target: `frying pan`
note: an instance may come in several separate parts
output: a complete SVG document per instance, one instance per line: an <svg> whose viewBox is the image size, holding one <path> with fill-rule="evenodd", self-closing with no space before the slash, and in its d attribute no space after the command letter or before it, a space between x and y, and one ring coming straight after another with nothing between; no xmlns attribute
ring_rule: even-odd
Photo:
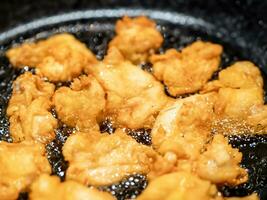
<svg viewBox="0 0 267 200"><path fill-rule="evenodd" d="M30 70L34 73L33 69L13 70L4 54L5 50L15 44L27 41L35 41L59 32L68 32L72 33L83 42L101 59L105 55L108 42L114 35L114 22L123 15L135 16L146 15L157 21L159 30L164 34L165 41L160 52L172 47L179 49L197 39L201 39L221 43L224 47L221 68L225 67L237 60L251 60L260 67L265 83L267 80L267 13L267 2L256 0L235 0L231 1L223 0L208 0L204 1L192 0L179 0L175 1L169 0L146 1L136 0L109 0L87 1L83 0L55 1L40 0L36 1L24 0L16 0L10 1L2 0L0 4L0 140L11 141L8 130L8 121L5 114L8 99L11 93L11 83L17 76L25 71ZM242 165L249 170L249 182L236 187L223 186L218 187L225 196L244 196L255 191L259 194L262 200L267 200L267 136L263 135L229 136L229 142L243 153ZM63 158L61 150L63 144L72 129L62 124L56 131L57 138L47 145L48 158L52 166L53 172L63 180L68 164ZM139 194L145 187L147 183L145 175L135 174L116 184L100 188L111 192L119 199L131 198ZM136 140L149 146L149 130L140 130L130 132ZM103 131L113 132L113 127L107 121L100 125ZM22 193L18 199L27 199L27 193ZM150 64L141 66L149 72ZM130 181L132 186L128 187ZM265 92L267 88L265 84Z"/></svg>

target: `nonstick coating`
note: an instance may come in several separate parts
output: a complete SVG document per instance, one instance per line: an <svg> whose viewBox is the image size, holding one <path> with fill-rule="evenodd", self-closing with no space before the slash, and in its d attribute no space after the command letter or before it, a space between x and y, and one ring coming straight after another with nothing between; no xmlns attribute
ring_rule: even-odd
<svg viewBox="0 0 267 200"><path fill-rule="evenodd" d="M1 93L0 106L0 113L1 117L0 126L0 138L4 140L9 140L8 129L4 112L7 104L8 97L11 91L10 83L20 72L9 69L10 65L4 55L5 50L15 44L27 41L35 41L47 37L52 34L63 32L68 32L72 33L83 42L96 54L99 59L102 59L106 52L107 43L114 36L114 24L116 20L124 15L134 16L145 15L150 17L159 23L158 27L164 36L165 40L161 52L171 47L179 49L187 44L199 39L221 43L224 47L221 69L238 60L246 59L255 62L261 69L265 82L267 73L266 66L266 48L264 38L252 38L248 30L245 35L240 29L233 32L238 20L234 23L230 17L218 22L214 23L210 20L176 12L165 11L153 9L142 9L124 8L122 9L102 9L78 11L47 17L29 22L8 30L0 34L0 89ZM234 136L229 139L232 145L238 148L242 151L244 156L242 164L249 170L250 176L250 182L234 188L224 186L220 187L221 191L227 196L243 196L251 193L255 191L261 195L261 199L267 200L267 136ZM47 147L51 157L50 161L53 167L53 172L64 179L64 171L67 166L62 157L60 149L68 132L68 128L58 130L57 139ZM28 195L21 195L21 200ZM246 26L244 26L242 31L246 30ZM124 199L120 195L120 199ZM4 83L9 82L9 84Z"/></svg>

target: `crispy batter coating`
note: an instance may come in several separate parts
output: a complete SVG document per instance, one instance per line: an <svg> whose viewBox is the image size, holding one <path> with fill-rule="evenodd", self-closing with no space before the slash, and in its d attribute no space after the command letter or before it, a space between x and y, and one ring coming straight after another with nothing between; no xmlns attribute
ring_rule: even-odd
<svg viewBox="0 0 267 200"><path fill-rule="evenodd" d="M146 127L151 127L154 122L156 116L160 110L167 102L169 100L164 91L163 85L156 81L152 75L144 71L123 58L119 51L115 48L111 48L108 53L103 62L100 62L96 65L87 69L88 74L93 74L103 87L107 95L106 114L112 117L115 122L119 125L134 129Z"/></svg>
<svg viewBox="0 0 267 200"><path fill-rule="evenodd" d="M196 176L190 173L184 172L175 172L177 173L172 173L161 176L151 181L148 186L136 200L163 200L161 199L168 200L194 200L198 199L205 200L219 200L217 190L215 185L213 185L208 181L202 180Z"/></svg>
<svg viewBox="0 0 267 200"><path fill-rule="evenodd" d="M119 181L130 174L137 173L145 174L149 172L151 166L156 155L152 148L146 146L138 143L132 138L120 130L117 129L115 133L111 135L107 134L100 134L99 132L77 133L70 136L67 140L63 147L63 154L65 158L69 163L66 176L67 180L75 180L83 184L97 186L104 185L108 185Z"/></svg>
<svg viewBox="0 0 267 200"><path fill-rule="evenodd" d="M157 79L163 81L168 88L169 93L174 96L195 92L201 89L205 83L209 80L214 72L218 70L219 65L220 61L220 56L222 52L222 48L220 45L207 42L197 41L190 45L185 48L180 52L174 49L167 50L165 54L159 55L154 55L150 57L150 61L152 62L153 66L154 74Z"/></svg>
<svg viewBox="0 0 267 200"><path fill-rule="evenodd" d="M48 110L50 110L52 105L46 98L40 97L32 102L29 106L21 106L19 112L18 112L11 116L9 120L10 124L10 129L11 135L14 141L33 140L38 141L42 143L46 143L50 141L54 138L55 134L54 135L54 130L57 126L57 121Z"/></svg>
<svg viewBox="0 0 267 200"><path fill-rule="evenodd" d="M162 175L168 173L182 170L183 171L192 172L195 168L195 162L198 158L205 144L210 137L212 120L215 118L213 109L216 98L216 92L204 95L195 95L183 99L179 99L171 103L164 108L162 110L158 116L151 132L153 146L163 157L158 156L154 163L153 167L148 175L149 180Z"/></svg>
<svg viewBox="0 0 267 200"><path fill-rule="evenodd" d="M54 130L57 126L57 121L52 115L49 111L52 105L50 99L53 95L55 86L52 84L44 81L37 76L27 72L16 79L13 84L13 90L12 94L7 110L7 115L9 116L10 128L10 132L12 137L14 141L32 140L36 140L43 143L47 143L49 141L54 138Z"/></svg>
<svg viewBox="0 0 267 200"><path fill-rule="evenodd" d="M54 105L57 112L58 118L67 125L72 127L76 127L77 130L98 129L97 118L101 113L103 114L105 106L105 94L101 86L95 78L91 76L81 76L80 78L74 79L73 83L71 84L71 88L66 87L62 87L57 90L54 95L53 100Z"/></svg>
<svg viewBox="0 0 267 200"><path fill-rule="evenodd" d="M250 113L250 109L255 105L263 105L263 92L261 89L255 88L243 89L221 88L218 93L219 97L215 108L217 113L222 116L227 117L242 119L246 119L246 118Z"/></svg>
<svg viewBox="0 0 267 200"><path fill-rule="evenodd" d="M223 112L225 116L226 115L231 117L242 118L248 115L249 109L254 105L263 105L264 102L263 97L263 81L259 70L253 63L247 62L238 62L233 65L223 70L219 73L219 80L222 85L223 83L223 87L219 91L219 101L216 107L219 113Z"/></svg>
<svg viewBox="0 0 267 200"><path fill-rule="evenodd" d="M213 91L218 91L218 100L216 103L215 108L216 114L217 114L223 117L233 118L241 120L245 120L254 126L259 124L265 126L267 125L265 118L267 114L267 110L264 105L264 99L263 80L261 76L260 70L253 63L246 61L241 62L237 62L231 66L223 70L219 74L219 79L208 83L203 87L202 93Z"/></svg>
<svg viewBox="0 0 267 200"><path fill-rule="evenodd" d="M204 95L193 95L193 96L178 100L174 103L165 107L160 113L152 130L152 143L154 147L159 153L163 154L165 159L160 163L155 163L152 171L149 177L152 179L159 175L173 171L181 170L186 171L195 171L204 179L209 180L213 183L226 183L236 185L245 182L247 179L247 172L239 166L242 158L242 154L228 144L227 140L221 135L216 135L208 149L204 154L200 154L204 149L206 143L211 136L211 128L212 122L215 118L214 107L217 97L216 93L209 93ZM159 170L159 172L155 172L155 170Z"/></svg>
<svg viewBox="0 0 267 200"><path fill-rule="evenodd" d="M207 146L207 150L199 156L197 163L197 167L196 172L200 177L204 179L209 180L213 183L220 184L225 183L233 185L237 185L246 182L248 178L246 170L240 167L240 165L242 158L242 154L238 150L231 147L226 138L222 135L215 135L211 143Z"/></svg>
<svg viewBox="0 0 267 200"><path fill-rule="evenodd" d="M163 38L158 30L157 30L155 22L143 16L134 18L130 18L126 16L116 22L116 33L117 35L113 38L109 44L109 48L115 47L119 49L122 53L124 57L136 64L140 63L147 60L149 56L155 52L161 45L163 41Z"/></svg>
<svg viewBox="0 0 267 200"><path fill-rule="evenodd" d="M228 67L220 72L219 75L219 80L225 87L236 88L250 88L252 87L263 88L263 81L259 68L252 63L248 61L241 61L234 63L232 66Z"/></svg>
<svg viewBox="0 0 267 200"><path fill-rule="evenodd" d="M44 146L38 143L31 141L26 141L19 143L8 143L0 140L0 196L2 200L16 200L20 192L27 190L30 185L40 174L45 173L49 174L51 171L48 161L45 156L45 150Z"/></svg>
<svg viewBox="0 0 267 200"><path fill-rule="evenodd" d="M52 36L45 40L40 41L36 43L25 43L20 46L8 50L6 54L13 66L20 68L25 66L36 67L36 74L46 77L51 81L69 81L76 77L80 75L86 65L89 65L97 61L96 59L90 50L84 44L80 42L73 36L66 33L65 33Z"/></svg>
<svg viewBox="0 0 267 200"><path fill-rule="evenodd" d="M51 176L44 174L43 174L33 183L31 187L31 191L29 197L30 200L114 200L116 199L109 194L105 192L98 191L97 189L93 188L89 188L79 183L72 181L66 181L62 183L61 183L59 178L55 176Z"/></svg>
<svg viewBox="0 0 267 200"><path fill-rule="evenodd" d="M153 164L150 171L147 175L148 180L152 180L158 177L168 173L175 172L180 170L180 165L179 167L177 166L179 161L178 162L177 155L173 152L169 152L165 153L165 155L161 156L163 155L158 154L154 160ZM184 171L188 171L190 172L192 167L190 165L188 170L181 169Z"/></svg>
<svg viewBox="0 0 267 200"><path fill-rule="evenodd" d="M182 99L177 100L173 103L165 107L160 113L152 130L152 143L155 149L160 153L164 155L164 160L155 163L152 170L149 175L150 180L158 176L169 172L182 170L190 172L195 171L202 178L210 181L213 183L226 183L236 185L245 182L247 179L247 172L239 166L243 155L229 146L227 140L221 135L216 135L213 140L212 144L207 147L208 149L203 155L202 152L206 147L206 143L211 137L211 133L212 123L216 116L214 112L214 106L217 99L216 93L209 93L204 95L195 95Z"/></svg>
<svg viewBox="0 0 267 200"><path fill-rule="evenodd" d="M9 101L9 106L7 111L9 116L10 115L18 111L20 106L24 105L28 106L34 100L40 97L43 97L49 99L51 98L54 92L55 87L53 84L46 82L39 77L30 73L31 72L27 72L17 77L17 78L13 83L12 87L13 89L11 98Z"/></svg>
<svg viewBox="0 0 267 200"><path fill-rule="evenodd" d="M211 123L214 117L213 109L216 98L216 94L214 93L203 95L194 95L183 99L179 99L172 103L166 106L160 113L156 120L151 133L152 137L152 143L155 149L161 153L161 154L165 154L169 152L172 152L176 154L178 159L189 159L193 160L197 158L199 154L201 149L206 141L210 133L210 129Z"/></svg>
<svg viewBox="0 0 267 200"><path fill-rule="evenodd" d="M262 129L264 133L266 133L267 127L267 107L265 104L264 106L260 105L255 105L257 106L252 106L250 109L250 114L246 119L249 124L255 125L255 126L260 128L260 132Z"/></svg>
<svg viewBox="0 0 267 200"><path fill-rule="evenodd" d="M141 195L137 197L137 200L163 200L161 199L168 200L197 200L195 199L204 200L260 200L256 193L246 197L239 197L223 198L221 194L217 191L216 186L209 181L201 179L196 175L182 171L177 172L166 174L162 176L158 177L150 182L147 187L142 193Z"/></svg>

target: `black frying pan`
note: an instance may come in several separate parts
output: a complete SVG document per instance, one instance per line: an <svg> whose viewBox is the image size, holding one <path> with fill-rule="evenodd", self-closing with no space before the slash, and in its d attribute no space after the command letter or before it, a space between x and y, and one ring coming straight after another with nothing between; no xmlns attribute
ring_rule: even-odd
<svg viewBox="0 0 267 200"><path fill-rule="evenodd" d="M221 66L223 68L235 61L245 59L253 61L259 66L266 82L267 66L267 14L263 13L267 10L267 2L254 0L243 1L239 0L234 1L220 0L215 1L211 0L206 1L188 0L173 1L169 0L146 1L128 0L87 1L79 0L49 2L45 0L32 1L28 0L21 1L17 0L7 1L1 0L0 5L0 111L0 139L10 141L8 130L8 124L5 114L5 110L11 90L12 81L27 69L17 71L11 68L3 53L8 48L15 43L20 43L31 40L38 40L60 32L71 32L84 43L101 59L105 54L108 41L113 37L114 21L125 14L131 16L146 15L156 20L165 39L163 46L160 51L173 47L179 49L198 38L219 43L224 46L224 53ZM232 145L240 149L244 156L242 164L249 170L249 182L245 184L232 188L228 186L221 186L220 189L225 196L244 196L255 191L259 193L262 200L267 200L267 136L250 136L233 136L229 138ZM64 179L67 164L61 154L62 145L72 130L62 124L60 128L56 130L57 138L47 146L48 156L53 169L53 173ZM147 183L145 176L136 174L117 184L100 188L110 191L120 199L134 197L143 190ZM140 142L149 144L149 135L146 130L138 130L146 134L131 133ZM102 131L113 131L109 123L102 123ZM20 195L19 199L27 199L27 193ZM132 182L134 186L126 188L127 182ZM149 69L149 65L143 67ZM136 178L140 181L135 182Z"/></svg>

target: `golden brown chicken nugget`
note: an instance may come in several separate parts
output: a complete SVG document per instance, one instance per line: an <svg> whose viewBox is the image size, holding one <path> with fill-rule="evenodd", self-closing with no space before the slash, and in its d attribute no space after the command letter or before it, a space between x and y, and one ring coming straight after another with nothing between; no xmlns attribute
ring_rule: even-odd
<svg viewBox="0 0 267 200"><path fill-rule="evenodd" d="M267 114L266 109L264 105L264 100L263 79L260 72L259 68L252 63L247 61L239 61L228 67L220 72L218 80L212 81L207 83L202 89L201 93L205 93L207 92L214 91L218 92L218 98L215 105L215 110L216 114L223 118L231 118L235 120L245 120L249 124L253 126L261 126L266 127L267 124L264 118Z"/></svg>
<svg viewBox="0 0 267 200"><path fill-rule="evenodd" d="M197 200L195 199L204 200L217 200L218 194L216 186L212 184L208 181L203 180L198 177L197 176L187 172L176 172L161 176L153 180L149 183L147 187L137 199L138 200L163 200L161 199L168 200Z"/></svg>
<svg viewBox="0 0 267 200"><path fill-rule="evenodd" d="M129 128L136 129L146 127L150 127L153 125L155 118L161 109L169 100L169 99L165 93L163 85L159 82L150 74L144 71L130 62L124 59L120 52L115 48L110 48L107 55L102 62L97 63L96 65L87 69L87 73L92 74L99 82L104 89L106 93L107 102L106 107L106 114L113 119L113 120L117 125Z"/></svg>
<svg viewBox="0 0 267 200"><path fill-rule="evenodd" d="M212 76L215 71L217 71L220 63L220 57L222 52L222 48L220 45L207 42L198 41L186 47L180 52L174 49L167 50L165 54L159 55L154 55L150 57L150 61L152 62L153 66L154 74L157 79L163 81L168 88L169 93L174 96L196 92L201 89L204 85Z"/></svg>
<svg viewBox="0 0 267 200"><path fill-rule="evenodd" d="M59 178L55 176L51 176L44 174L43 174L32 184L31 189L29 196L29 200L114 200L116 199L109 194L109 193L98 191L97 189L93 188L89 188L79 183L72 181L66 181L62 183Z"/></svg>
<svg viewBox="0 0 267 200"><path fill-rule="evenodd" d="M187 159L192 160L196 159L199 155L202 148L211 133L211 123L215 116L213 111L215 102L217 97L216 93L210 93L203 95L193 95L189 97L177 100L165 106L160 112L156 120L151 132L152 140L152 144L155 149L163 155L169 152L175 153L178 159Z"/></svg>
<svg viewBox="0 0 267 200"><path fill-rule="evenodd" d="M238 185L247 181L248 177L247 171L245 169L241 168L240 164L242 159L242 154L238 150L231 147L226 138L222 135L215 135L211 143L207 146L207 150L199 156L197 163L196 173L203 179L208 180L216 184L223 184Z"/></svg>
<svg viewBox="0 0 267 200"><path fill-rule="evenodd" d="M39 175L43 173L50 174L51 170L49 163L45 155L45 147L41 144L37 143L33 141L26 141L19 143L8 143L0 140L0 196L2 200L14 200L18 198L19 193L27 191L30 185Z"/></svg>
<svg viewBox="0 0 267 200"><path fill-rule="evenodd" d="M97 118L103 115L104 110L106 101L105 100L105 93L102 87L94 77L90 76L81 76L80 78L74 79L73 83L71 84L71 88L67 87L62 87L57 90L56 91L53 98L53 102L59 119L67 125L72 127L76 127L78 131L79 130L95 129L98 130L99 128L97 122Z"/></svg>
<svg viewBox="0 0 267 200"><path fill-rule="evenodd" d="M143 16L134 18L130 18L126 16L121 19L117 21L115 30L117 35L113 38L109 44L109 48L114 47L118 48L122 53L125 58L131 61L136 64L147 61L149 56L155 52L161 45L163 41L163 38L160 32L157 30L155 22Z"/></svg>
<svg viewBox="0 0 267 200"><path fill-rule="evenodd" d="M138 143L134 139L127 135L121 130L117 129L115 133L111 135L107 134L101 134L98 132L92 132L83 133L79 132L74 134L69 137L63 147L63 154L65 158L69 163L69 168L67 169L66 178L68 180L75 180L85 185L101 186L111 184L117 182L130 175L136 173L144 174L148 173L154 161L156 154L152 148Z"/></svg>
<svg viewBox="0 0 267 200"><path fill-rule="evenodd" d="M13 66L20 68L25 66L36 67L36 73L41 76L46 77L51 81L69 81L81 74L85 66L89 65L96 62L96 59L92 52L82 43L70 34L66 33L56 35L52 36L47 39L39 41L35 43L25 43L20 46L14 47L8 50L6 54Z"/></svg>
<svg viewBox="0 0 267 200"><path fill-rule="evenodd" d="M7 116L9 117L10 127L10 132L13 139L15 142L26 140L35 140L44 143L48 142L54 138L54 130L57 126L57 120L51 115L50 111L52 107L51 98L54 92L55 87L53 84L46 82L36 75L27 72L19 76L14 82L12 86L13 89L11 98L8 105L7 112Z"/></svg>

